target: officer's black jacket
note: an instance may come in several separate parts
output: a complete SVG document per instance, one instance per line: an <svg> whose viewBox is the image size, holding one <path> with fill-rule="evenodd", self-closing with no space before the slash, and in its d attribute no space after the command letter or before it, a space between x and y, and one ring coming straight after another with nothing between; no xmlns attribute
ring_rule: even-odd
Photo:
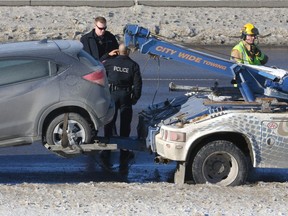
<svg viewBox="0 0 288 216"><path fill-rule="evenodd" d="M107 54L113 50L118 49L119 46L117 41L114 35L108 31L105 31L104 37L100 38L100 37L96 35L94 28L93 30L86 34L82 36L80 40L84 46L84 50L86 51L96 59L102 61L106 59L109 55Z"/></svg>
<svg viewBox="0 0 288 216"><path fill-rule="evenodd" d="M133 96L133 99L137 100L140 98L142 89L142 79L139 65L128 56L120 55L116 57L107 59L104 63L103 63L105 67L108 79L109 84L110 84L121 87L133 87L133 93L132 91Z"/></svg>

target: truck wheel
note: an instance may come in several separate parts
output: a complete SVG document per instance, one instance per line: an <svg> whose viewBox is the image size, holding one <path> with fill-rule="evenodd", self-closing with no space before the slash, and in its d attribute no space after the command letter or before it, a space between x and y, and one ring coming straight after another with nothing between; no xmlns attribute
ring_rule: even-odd
<svg viewBox="0 0 288 216"><path fill-rule="evenodd" d="M244 183L247 177L248 173L248 164L244 154L238 147L231 142L223 140L217 140L209 143L201 148L196 155L193 161L192 166L192 175L195 182L200 184L207 183L216 184L224 186L232 186L239 185Z"/></svg>
<svg viewBox="0 0 288 216"><path fill-rule="evenodd" d="M78 145L84 143L89 143L91 140L92 132L91 128L88 123L83 117L76 113L69 113L68 116L67 134L69 145L77 144ZM48 144L55 145L61 145L62 139L63 130L64 114L61 114L53 119L50 123L47 129L46 136L46 140Z"/></svg>

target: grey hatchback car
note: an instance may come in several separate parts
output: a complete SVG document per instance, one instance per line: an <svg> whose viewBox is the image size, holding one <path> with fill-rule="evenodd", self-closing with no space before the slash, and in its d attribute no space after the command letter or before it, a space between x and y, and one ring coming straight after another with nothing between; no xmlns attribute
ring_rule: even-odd
<svg viewBox="0 0 288 216"><path fill-rule="evenodd" d="M75 40L44 40L40 41L31 41L0 44L0 147L30 144L36 141L40 141L54 145L61 145L64 132L71 145L75 144L88 143L91 141L93 131L97 131L101 127L109 122L113 118L114 110L114 104L111 99L105 70L102 64L94 59L82 49L82 43Z"/></svg>

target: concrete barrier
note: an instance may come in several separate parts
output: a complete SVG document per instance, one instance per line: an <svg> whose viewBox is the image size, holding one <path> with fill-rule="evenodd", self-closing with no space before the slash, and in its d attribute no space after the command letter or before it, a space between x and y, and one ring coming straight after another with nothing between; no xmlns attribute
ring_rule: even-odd
<svg viewBox="0 0 288 216"><path fill-rule="evenodd" d="M31 6L83 6L102 7L130 7L135 5L135 1L133 0L59 0L31 0ZM1 4L1 0L0 0L0 4Z"/></svg>
<svg viewBox="0 0 288 216"><path fill-rule="evenodd" d="M281 8L288 8L288 0L254 0L186 0L188 1L163 0L103 0L43 0L0 0L0 6L84 6L113 8L118 7L130 7L135 5L139 5L161 7L230 7L245 7L249 8L253 7L258 8L258 7Z"/></svg>
<svg viewBox="0 0 288 216"><path fill-rule="evenodd" d="M32 1L26 0L3 0L5 1L1 0L0 1L0 6L29 6L31 2Z"/></svg>
<svg viewBox="0 0 288 216"><path fill-rule="evenodd" d="M230 8L237 7L249 8L254 7L258 8L259 7L267 7L271 8L280 7L288 7L288 0L260 0L262 1L256 0L192 0L184 1L178 0L180 1L168 0L161 1L157 0L139 0L137 1L139 5L152 6L159 6L164 7L162 6L176 7L174 6L181 7L228 7Z"/></svg>

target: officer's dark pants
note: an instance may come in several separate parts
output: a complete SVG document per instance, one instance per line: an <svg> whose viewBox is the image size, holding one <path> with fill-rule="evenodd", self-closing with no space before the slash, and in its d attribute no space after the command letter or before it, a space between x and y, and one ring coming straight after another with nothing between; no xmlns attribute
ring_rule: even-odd
<svg viewBox="0 0 288 216"><path fill-rule="evenodd" d="M133 114L132 108L131 97L131 93L125 90L117 90L111 92L111 95L115 103L115 113L112 121L108 124L104 126L104 136L108 138L112 136L113 136L113 132L115 129L115 125L117 118L119 110L120 112L120 133L119 135L123 137L129 137L131 129L132 114ZM125 174L128 170L128 162L130 154L129 151L120 149L120 165L119 170ZM110 160L110 156L111 152L109 151L105 151L102 156L103 156L108 163L109 163Z"/></svg>
<svg viewBox="0 0 288 216"><path fill-rule="evenodd" d="M111 95L115 103L115 113L112 121L108 124L104 126L104 136L107 137L111 137L113 134L113 129L115 125L117 118L119 110L120 112L120 133L119 135L123 137L129 137L131 129L132 114L133 114L132 108L131 97L131 93L125 90L117 90L111 92Z"/></svg>

